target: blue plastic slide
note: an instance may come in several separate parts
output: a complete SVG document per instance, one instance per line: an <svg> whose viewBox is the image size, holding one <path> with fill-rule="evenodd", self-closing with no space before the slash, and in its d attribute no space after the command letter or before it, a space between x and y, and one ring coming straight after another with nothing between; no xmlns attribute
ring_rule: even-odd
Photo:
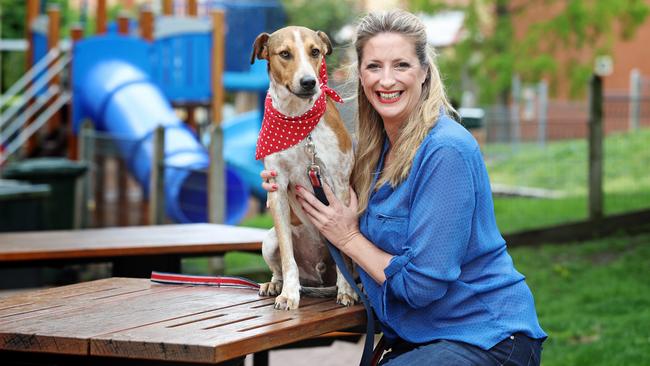
<svg viewBox="0 0 650 366"><path fill-rule="evenodd" d="M153 150L153 132L158 125L165 126L165 194L167 215L173 220L182 223L207 221L207 177L205 172L209 164L207 152L194 135L177 117L170 104L159 89L149 78L150 64L149 43L138 39L108 35L88 39L75 44L73 58L73 113L74 127L77 132L83 118L91 118L98 130L107 132L112 135L131 172L147 195ZM233 224L241 221L248 208L249 190L247 184L228 166L226 170L226 223Z"/></svg>
<svg viewBox="0 0 650 366"><path fill-rule="evenodd" d="M263 168L263 164L259 161L255 161L255 155L256 143L262 117L259 109L241 114L223 123L222 126L224 133L224 159L236 172L250 189L254 196L261 200L266 201L266 192L262 189L261 184L260 173Z"/></svg>

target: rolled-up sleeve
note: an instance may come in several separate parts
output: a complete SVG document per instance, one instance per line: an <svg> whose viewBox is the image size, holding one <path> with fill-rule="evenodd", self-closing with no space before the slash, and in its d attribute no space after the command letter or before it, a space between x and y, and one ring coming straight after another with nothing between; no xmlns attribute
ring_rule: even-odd
<svg viewBox="0 0 650 366"><path fill-rule="evenodd" d="M458 150L452 147L441 147L427 153L421 160L414 162L409 200L410 208L409 217L402 254L393 257L385 270L386 280L382 286L384 315L390 317L390 304L396 301L414 308L424 307L444 296L450 283L456 280L460 275L462 262L465 256L471 231L472 222L476 199L471 167Z"/></svg>

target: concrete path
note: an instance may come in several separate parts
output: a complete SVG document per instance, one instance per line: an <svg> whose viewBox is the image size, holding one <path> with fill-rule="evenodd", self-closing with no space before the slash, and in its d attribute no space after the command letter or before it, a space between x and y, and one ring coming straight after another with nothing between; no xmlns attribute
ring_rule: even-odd
<svg viewBox="0 0 650 366"><path fill-rule="evenodd" d="M302 366L306 365L323 366L354 366L359 364L363 349L365 336L356 343L341 341L336 341L330 346L296 349L281 350L271 351L269 357L269 366ZM252 357L248 356L245 361L245 366L253 366ZM380 339L376 336L375 343Z"/></svg>

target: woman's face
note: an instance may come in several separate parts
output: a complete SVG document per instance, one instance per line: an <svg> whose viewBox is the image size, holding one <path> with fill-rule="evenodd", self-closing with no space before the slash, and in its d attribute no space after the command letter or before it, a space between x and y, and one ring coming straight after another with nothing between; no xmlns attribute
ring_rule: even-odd
<svg viewBox="0 0 650 366"><path fill-rule="evenodd" d="M363 48L360 66L360 80L365 94L371 104L382 118L385 125L394 125L399 126L406 121L409 115L416 107L422 91L422 85L426 78L426 70L421 66L415 53L415 45L411 39L395 33L381 33L369 39Z"/></svg>

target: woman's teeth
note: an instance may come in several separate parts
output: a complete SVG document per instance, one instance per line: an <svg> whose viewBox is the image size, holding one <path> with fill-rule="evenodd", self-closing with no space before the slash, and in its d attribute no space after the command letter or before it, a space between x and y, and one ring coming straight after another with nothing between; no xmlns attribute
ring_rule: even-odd
<svg viewBox="0 0 650 366"><path fill-rule="evenodd" d="M383 99L389 100L398 98L401 94L402 93L398 91L396 92L387 93L379 92L379 95L382 100Z"/></svg>

